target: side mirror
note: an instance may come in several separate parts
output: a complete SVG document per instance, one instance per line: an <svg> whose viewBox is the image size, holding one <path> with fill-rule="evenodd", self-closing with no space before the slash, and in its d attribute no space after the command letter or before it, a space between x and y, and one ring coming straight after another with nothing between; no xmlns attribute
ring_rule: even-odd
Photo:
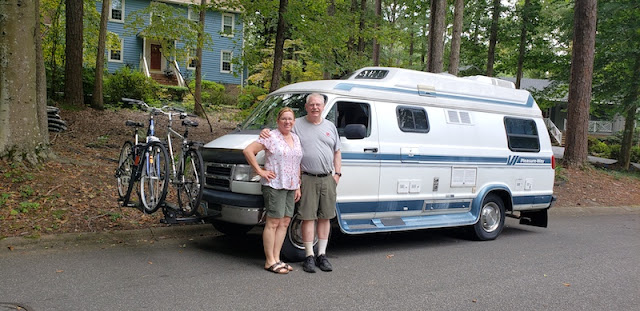
<svg viewBox="0 0 640 311"><path fill-rule="evenodd" d="M366 135L366 127L362 124L348 124L344 129L344 136L348 139L363 139Z"/></svg>

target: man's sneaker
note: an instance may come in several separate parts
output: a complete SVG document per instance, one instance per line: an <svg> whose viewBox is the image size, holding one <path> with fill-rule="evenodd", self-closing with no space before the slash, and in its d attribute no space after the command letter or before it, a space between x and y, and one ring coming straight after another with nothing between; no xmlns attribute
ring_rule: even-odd
<svg viewBox="0 0 640 311"><path fill-rule="evenodd" d="M320 255L316 258L316 265L323 271L328 272L332 271L332 266L329 262L327 258L324 254Z"/></svg>
<svg viewBox="0 0 640 311"><path fill-rule="evenodd" d="M306 272L311 273L315 273L315 267L314 256L307 256L303 263L303 270Z"/></svg>

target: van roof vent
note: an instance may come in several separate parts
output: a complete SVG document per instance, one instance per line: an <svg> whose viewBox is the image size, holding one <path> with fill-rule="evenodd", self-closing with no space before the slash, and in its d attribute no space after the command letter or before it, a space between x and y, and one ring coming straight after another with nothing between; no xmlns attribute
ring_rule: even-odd
<svg viewBox="0 0 640 311"><path fill-rule="evenodd" d="M367 70L363 70L354 77L356 79L377 79L377 80L385 78L389 72L388 70L378 69L365 69Z"/></svg>
<svg viewBox="0 0 640 311"><path fill-rule="evenodd" d="M483 83L502 87L515 89L515 85L513 82L491 77L490 77L478 75L474 76L464 77L464 79L466 79Z"/></svg>

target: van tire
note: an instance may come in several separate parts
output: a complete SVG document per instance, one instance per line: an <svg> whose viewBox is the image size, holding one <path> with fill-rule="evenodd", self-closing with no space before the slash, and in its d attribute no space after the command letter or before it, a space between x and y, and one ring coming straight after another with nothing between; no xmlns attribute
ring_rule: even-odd
<svg viewBox="0 0 640 311"><path fill-rule="evenodd" d="M255 226L247 225L243 225L237 224L216 220L212 220L211 222L215 229L222 233L226 235L233 236L237 236L244 235L249 231Z"/></svg>
<svg viewBox="0 0 640 311"><path fill-rule="evenodd" d="M480 241L492 240L496 239L503 229L505 220L505 209L503 201L498 195L492 194L488 194L483 201L480 211L479 219L474 225L470 227L471 238Z"/></svg>
<svg viewBox="0 0 640 311"><path fill-rule="evenodd" d="M302 240L302 233L301 229L302 221L295 212L294 215L291 219L289 226L287 229L287 233L281 249L281 256L289 262L299 262L305 260L306 254ZM314 239L314 253L317 253L317 235Z"/></svg>

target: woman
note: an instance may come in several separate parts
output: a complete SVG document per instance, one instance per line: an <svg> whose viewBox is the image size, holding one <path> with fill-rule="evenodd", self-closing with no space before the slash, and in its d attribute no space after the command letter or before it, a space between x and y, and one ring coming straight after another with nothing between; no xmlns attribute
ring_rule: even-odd
<svg viewBox="0 0 640 311"><path fill-rule="evenodd" d="M294 112L291 108L285 107L279 111L276 119L278 130L272 131L273 135L268 138L260 138L246 147L243 152L248 162L261 178L262 190L266 212L266 222L263 233L263 241L266 260L264 268L268 271L279 274L285 274L294 269L280 260L280 253L289 223L294 211L294 204L300 199L300 162L302 158L302 149L298 136L291 131L295 122ZM264 169L260 167L256 159L256 153L266 149Z"/></svg>

